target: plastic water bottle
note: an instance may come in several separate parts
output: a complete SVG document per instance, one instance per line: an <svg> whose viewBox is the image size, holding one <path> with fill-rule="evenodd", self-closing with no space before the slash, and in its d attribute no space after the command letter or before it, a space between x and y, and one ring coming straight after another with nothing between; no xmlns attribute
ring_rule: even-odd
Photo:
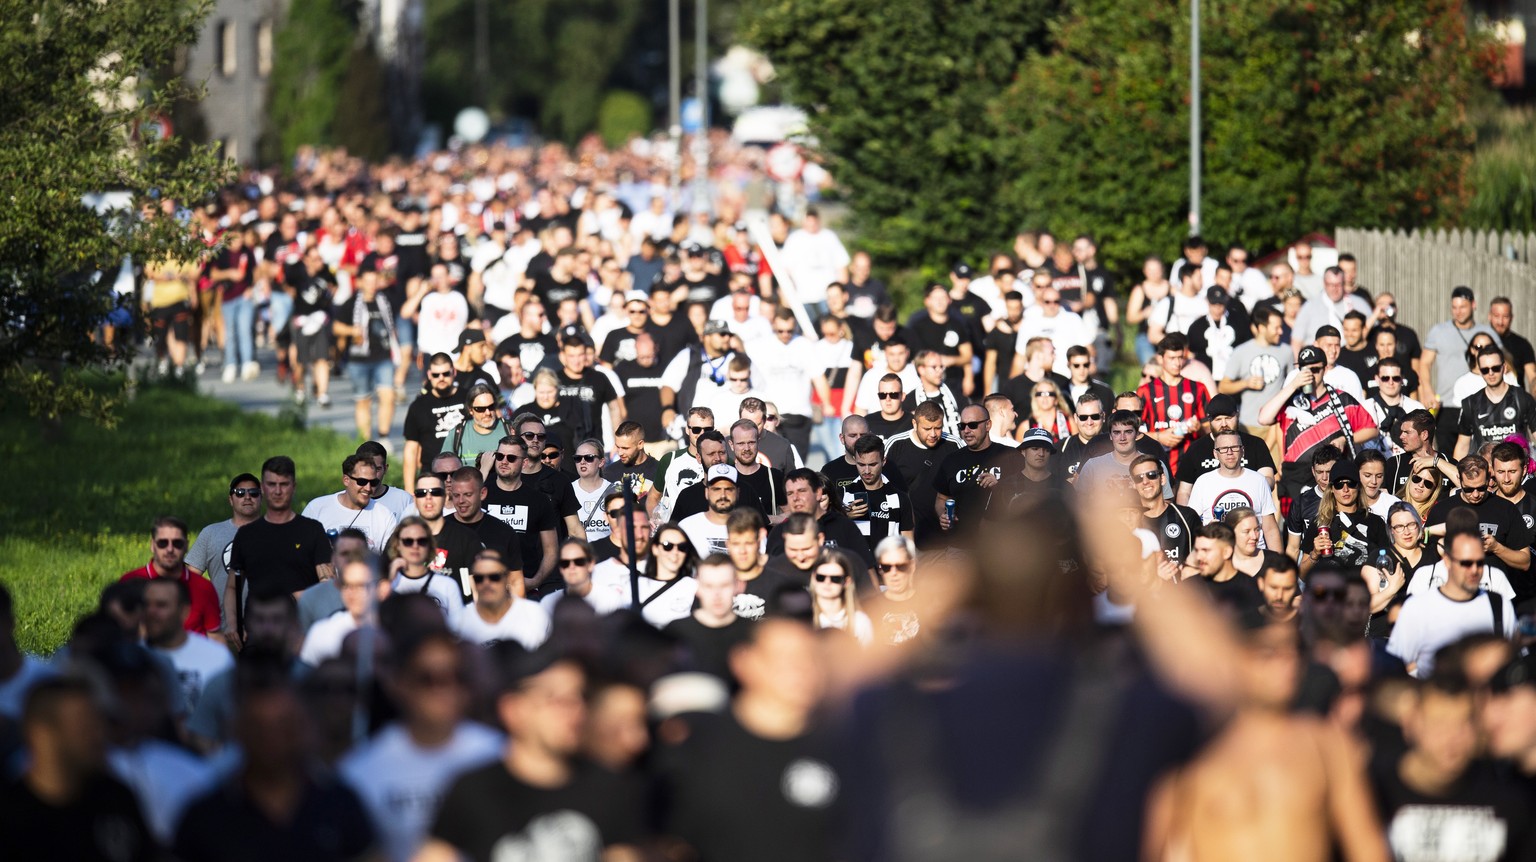
<svg viewBox="0 0 1536 862"><path fill-rule="evenodd" d="M955 502L952 498L945 501L945 510L946 516L949 522L949 528L953 529L956 524Z"/></svg>
<svg viewBox="0 0 1536 862"><path fill-rule="evenodd" d="M1375 565L1379 573L1379 591L1384 591L1388 585L1388 579L1387 572L1389 571L1390 563L1389 555L1386 549L1383 548L1378 550L1376 558Z"/></svg>

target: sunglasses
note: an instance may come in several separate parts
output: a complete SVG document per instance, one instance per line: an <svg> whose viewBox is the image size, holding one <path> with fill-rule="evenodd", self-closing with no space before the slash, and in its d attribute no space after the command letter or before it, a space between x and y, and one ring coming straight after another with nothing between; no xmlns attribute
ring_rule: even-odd
<svg viewBox="0 0 1536 862"><path fill-rule="evenodd" d="M903 397L901 392L879 392L878 397L882 400L899 400Z"/></svg>
<svg viewBox="0 0 1536 862"><path fill-rule="evenodd" d="M844 584L848 576L844 575L826 575L817 573L814 576L815 581L823 583L829 582L838 585Z"/></svg>
<svg viewBox="0 0 1536 862"><path fill-rule="evenodd" d="M557 451L549 451L541 454L540 458L544 461L557 461L561 456L561 452Z"/></svg>
<svg viewBox="0 0 1536 862"><path fill-rule="evenodd" d="M768 422L779 422L780 416L776 414L766 414L764 418L765 423Z"/></svg>
<svg viewBox="0 0 1536 862"><path fill-rule="evenodd" d="M238 488L231 491L231 496L238 498L259 498L261 493L259 488Z"/></svg>
<svg viewBox="0 0 1536 862"><path fill-rule="evenodd" d="M1401 382L1405 379L1402 375L1391 376L1379 375L1377 379L1381 382Z"/></svg>
<svg viewBox="0 0 1536 862"><path fill-rule="evenodd" d="M415 497L419 498L432 497L445 497L446 493L445 488L417 488L414 493Z"/></svg>
<svg viewBox="0 0 1536 862"><path fill-rule="evenodd" d="M904 562L902 563L880 563L876 566L881 573L904 570L910 566L911 562Z"/></svg>
<svg viewBox="0 0 1536 862"><path fill-rule="evenodd" d="M1085 362L1081 363L1071 363L1070 367L1074 369L1086 369L1090 368L1090 364Z"/></svg>
<svg viewBox="0 0 1536 862"><path fill-rule="evenodd" d="M433 372L429 371L427 377L435 379L444 379L454 377L455 372L451 370L450 371L438 372Z"/></svg>
<svg viewBox="0 0 1536 862"><path fill-rule="evenodd" d="M375 479L361 478L353 476L348 476L346 477L361 487L372 487L382 483L382 479Z"/></svg>
<svg viewBox="0 0 1536 862"><path fill-rule="evenodd" d="M451 471L446 472L440 472L433 474L446 484L449 480L452 475Z"/></svg>
<svg viewBox="0 0 1536 862"><path fill-rule="evenodd" d="M547 433L527 432L522 432L519 436L525 439L532 440L542 440L547 438Z"/></svg>
<svg viewBox="0 0 1536 862"><path fill-rule="evenodd" d="M1077 414L1077 418L1081 421L1091 421L1095 422L1100 421L1104 418L1104 414L1101 412L1098 413L1084 414Z"/></svg>
<svg viewBox="0 0 1536 862"><path fill-rule="evenodd" d="M1039 300L1036 304L1042 305L1046 305L1053 306L1060 305L1060 300Z"/></svg>
<svg viewBox="0 0 1536 862"><path fill-rule="evenodd" d="M470 410L475 413L486 413L493 412L495 408L494 404L489 404L485 405L471 405Z"/></svg>
<svg viewBox="0 0 1536 862"><path fill-rule="evenodd" d="M408 537L402 536L399 540L400 545L404 547L421 547L430 545L430 538L426 537Z"/></svg>
<svg viewBox="0 0 1536 862"><path fill-rule="evenodd" d="M1485 495L1491 492L1491 488L1488 486L1480 486L1474 487L1469 486L1461 488L1461 491L1463 495L1475 493Z"/></svg>
<svg viewBox="0 0 1536 862"><path fill-rule="evenodd" d="M182 537L177 539L159 539L155 540L155 546L160 549L165 549L170 547L174 547L178 549L185 549L187 546L187 541Z"/></svg>
<svg viewBox="0 0 1536 862"><path fill-rule="evenodd" d="M686 543L678 542L658 542L657 546L663 550L668 552L684 548Z"/></svg>
<svg viewBox="0 0 1536 862"><path fill-rule="evenodd" d="M1142 473L1133 475L1133 479L1137 482L1144 482L1160 480L1161 476L1160 470L1150 470Z"/></svg>
<svg viewBox="0 0 1536 862"><path fill-rule="evenodd" d="M1480 367L1480 372L1485 375L1490 374L1502 373L1504 369L1503 363L1492 366L1486 366Z"/></svg>
<svg viewBox="0 0 1536 862"><path fill-rule="evenodd" d="M494 574L473 573L471 576L474 583L479 584L488 581L492 583L498 583L504 580L506 576L500 573Z"/></svg>
<svg viewBox="0 0 1536 862"><path fill-rule="evenodd" d="M687 426L687 430L690 434L697 435L713 429L708 426Z"/></svg>
<svg viewBox="0 0 1536 862"><path fill-rule="evenodd" d="M1359 487L1358 483L1352 480L1344 479L1332 481L1331 486L1335 489L1353 489Z"/></svg>
<svg viewBox="0 0 1536 862"><path fill-rule="evenodd" d="M590 564L591 558L584 556L576 558L561 558L559 561L559 568L564 569L580 566L584 566Z"/></svg>
<svg viewBox="0 0 1536 862"><path fill-rule="evenodd" d="M978 420L974 421L959 422L958 424L960 428L966 430L976 430L986 423L990 420Z"/></svg>
<svg viewBox="0 0 1536 862"><path fill-rule="evenodd" d="M590 463L598 460L600 456L593 454L578 454L574 456L574 460L581 463Z"/></svg>
<svg viewBox="0 0 1536 862"><path fill-rule="evenodd" d="M1345 597L1347 591L1343 588L1338 588L1314 587L1311 591L1313 598L1319 601L1342 601Z"/></svg>
<svg viewBox="0 0 1536 862"><path fill-rule="evenodd" d="M1429 486L1437 483L1437 480L1431 477L1426 477L1415 475L1410 477L1410 480L1413 484L1423 486Z"/></svg>
<svg viewBox="0 0 1536 862"><path fill-rule="evenodd" d="M1032 394L1036 398L1056 398L1056 394L1054 392L1044 391L1038 391Z"/></svg>
<svg viewBox="0 0 1536 862"><path fill-rule="evenodd" d="M517 461L521 460L526 456L506 453L495 452L493 455L495 461L498 462Z"/></svg>
<svg viewBox="0 0 1536 862"><path fill-rule="evenodd" d="M1460 567L1465 568L1480 568L1486 563L1486 558L1474 559L1458 559L1451 557L1447 557L1446 559Z"/></svg>
<svg viewBox="0 0 1536 862"><path fill-rule="evenodd" d="M624 517L624 510L621 508L613 508L615 509L605 510L605 514L611 519L619 519Z"/></svg>

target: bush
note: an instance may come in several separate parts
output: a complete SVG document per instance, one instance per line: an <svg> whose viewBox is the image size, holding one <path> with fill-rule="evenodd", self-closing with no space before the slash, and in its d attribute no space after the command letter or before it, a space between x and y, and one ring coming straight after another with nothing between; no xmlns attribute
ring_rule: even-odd
<svg viewBox="0 0 1536 862"><path fill-rule="evenodd" d="M646 135L653 126L653 117L650 104L639 95L629 91L615 90L609 92L603 99L598 110L598 131L605 145L610 148L618 148L634 137Z"/></svg>

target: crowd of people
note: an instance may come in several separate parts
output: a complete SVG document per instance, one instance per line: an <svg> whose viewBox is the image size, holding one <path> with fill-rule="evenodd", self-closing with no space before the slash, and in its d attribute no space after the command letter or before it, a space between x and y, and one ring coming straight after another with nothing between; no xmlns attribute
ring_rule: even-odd
<svg viewBox="0 0 1536 862"><path fill-rule="evenodd" d="M205 264L148 265L143 293L168 372L198 360L192 309L222 302L226 380L252 373L254 335L277 347L297 398L328 399L330 370L344 365L356 404L359 446L338 465L337 491L298 502L291 458L230 466L229 519L193 529L170 512L150 522L148 563L111 583L59 653L46 660L17 651L11 598L0 586L0 841L20 854L77 859L1006 859L1518 860L1536 858L1536 661L1524 649L1536 636L1536 500L1529 442L1536 431L1536 353L1511 327L1511 298L1493 298L1481 323L1473 287L1453 286L1448 317L1421 337L1397 319L1394 298L1360 285L1352 257L1313 273L1306 243L1261 273L1238 246L1217 258L1194 236L1170 266L1152 258L1128 291L1098 264L1095 240L1028 230L977 269L963 260L903 319L865 252L850 252L815 212L770 215L768 249L741 224L748 183L719 185L713 215L674 214L658 177L621 155L475 150L455 158L369 168L331 156L315 161L305 186L231 195L196 215L215 252ZM1144 364L1139 386L1117 394L1099 376L1122 348ZM389 439L395 405L405 404L404 438ZM1135 343L1118 344L1122 312Z"/></svg>

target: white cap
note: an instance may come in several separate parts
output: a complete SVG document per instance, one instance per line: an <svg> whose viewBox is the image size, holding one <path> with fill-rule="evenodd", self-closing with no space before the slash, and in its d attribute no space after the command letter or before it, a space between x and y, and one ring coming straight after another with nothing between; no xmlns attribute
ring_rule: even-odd
<svg viewBox="0 0 1536 862"><path fill-rule="evenodd" d="M730 481L734 484L739 483L739 475L737 469L727 464L718 464L711 467L707 474L706 485L710 484L719 479L725 479Z"/></svg>

